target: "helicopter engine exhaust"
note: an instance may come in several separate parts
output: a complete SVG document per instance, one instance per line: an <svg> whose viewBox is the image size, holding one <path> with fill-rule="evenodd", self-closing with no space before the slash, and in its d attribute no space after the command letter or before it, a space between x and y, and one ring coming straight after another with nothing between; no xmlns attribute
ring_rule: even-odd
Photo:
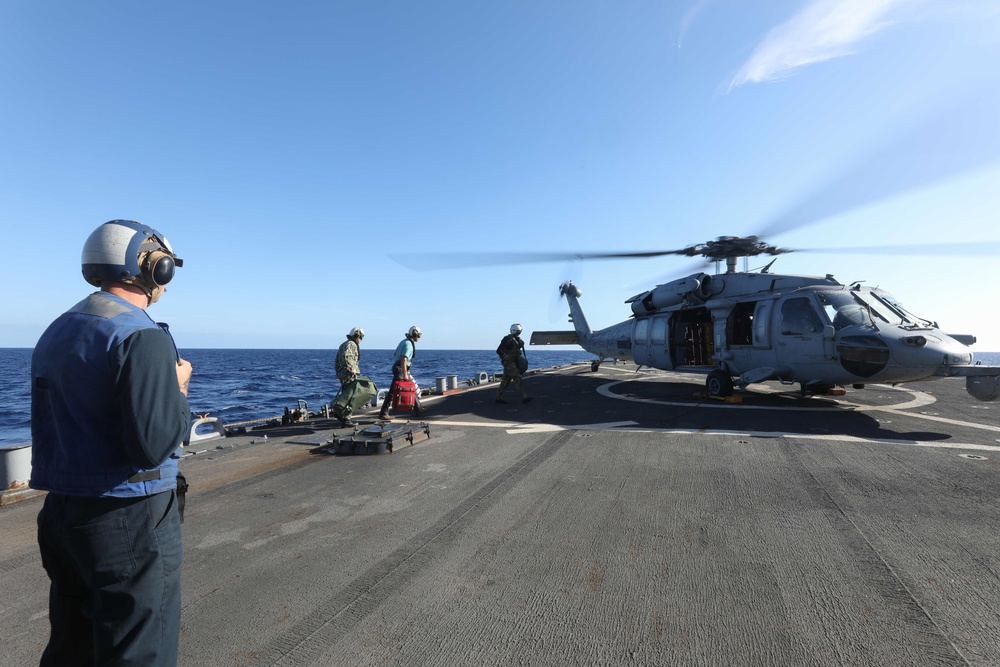
<svg viewBox="0 0 1000 667"><path fill-rule="evenodd" d="M701 273L660 285L651 290L631 298L625 303L631 303L632 312L638 316L644 316L663 308L684 303L702 303L712 295L714 278L710 274Z"/></svg>

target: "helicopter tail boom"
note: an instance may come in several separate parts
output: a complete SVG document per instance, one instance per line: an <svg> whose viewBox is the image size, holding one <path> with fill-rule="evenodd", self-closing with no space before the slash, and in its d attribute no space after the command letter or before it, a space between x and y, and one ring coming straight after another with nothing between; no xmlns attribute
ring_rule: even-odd
<svg viewBox="0 0 1000 667"><path fill-rule="evenodd" d="M628 360L632 359L631 329L633 323L629 320L598 331L592 331L585 317L578 298L582 295L581 290L569 280L560 286L560 293L566 297L570 310L569 318L574 326L575 331L534 331L530 340L530 345L552 345L575 344L603 359L617 359Z"/></svg>
<svg viewBox="0 0 1000 667"><path fill-rule="evenodd" d="M581 339L585 339L590 335L591 330L579 302L579 298L582 294L581 290L570 281L568 281L559 286L560 294L566 297L568 305L570 309L570 321L574 324L574 328Z"/></svg>

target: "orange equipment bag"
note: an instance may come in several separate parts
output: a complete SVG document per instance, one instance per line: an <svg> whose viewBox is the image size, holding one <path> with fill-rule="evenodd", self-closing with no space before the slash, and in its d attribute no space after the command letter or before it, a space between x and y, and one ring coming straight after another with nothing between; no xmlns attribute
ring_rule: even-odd
<svg viewBox="0 0 1000 667"><path fill-rule="evenodd" d="M392 403L393 409L413 409L415 405L417 387L415 382L411 380L394 380L392 386Z"/></svg>

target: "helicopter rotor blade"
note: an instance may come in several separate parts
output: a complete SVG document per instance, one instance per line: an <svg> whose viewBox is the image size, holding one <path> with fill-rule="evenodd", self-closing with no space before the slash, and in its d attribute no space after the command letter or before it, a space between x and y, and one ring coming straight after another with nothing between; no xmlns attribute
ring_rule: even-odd
<svg viewBox="0 0 1000 667"><path fill-rule="evenodd" d="M927 244L911 244L884 246L866 246L831 248L794 248L793 252L827 253L836 254L887 254L910 255L966 255L971 256L994 255L1000 252L1000 241Z"/></svg>
<svg viewBox="0 0 1000 667"><path fill-rule="evenodd" d="M390 254L389 258L404 266L419 271L516 264L559 262L573 262L579 260L617 259L626 258L648 258L674 254L689 254L689 249L672 250L627 252L556 253L540 252L470 252L424 253L417 255L408 255Z"/></svg>
<svg viewBox="0 0 1000 667"><path fill-rule="evenodd" d="M964 100L961 106L952 107L898 135L871 154L863 156L826 185L768 222L757 235L769 239L794 229L802 229L836 215L968 172L1000 161L1000 133L996 132L997 105L979 98Z"/></svg>

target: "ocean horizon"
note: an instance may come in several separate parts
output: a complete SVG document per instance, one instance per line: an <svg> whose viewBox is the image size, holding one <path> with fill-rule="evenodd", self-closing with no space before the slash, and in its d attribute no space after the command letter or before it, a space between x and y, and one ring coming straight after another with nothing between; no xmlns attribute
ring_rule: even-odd
<svg viewBox="0 0 1000 667"><path fill-rule="evenodd" d="M279 417L285 409L295 409L301 399L315 413L335 397L340 387L334 372L335 349L181 348L181 355L191 362L194 370L189 391L189 404L193 413L217 417L227 424ZM4 378L0 391L0 446L30 442L30 364L32 348L0 348L0 377ZM494 350L442 350L418 348L413 367L413 376L421 388L434 388L438 377L456 376L459 382L502 372L502 367ZM595 355L579 349L529 348L527 354L531 368L544 368L594 360ZM367 349L362 346L360 366L363 375L370 377L380 389L387 388L391 380L392 349ZM975 361L989 365L1000 365L1000 352L975 353ZM525 385L530 394L530 376Z"/></svg>
<svg viewBox="0 0 1000 667"><path fill-rule="evenodd" d="M187 399L193 413L218 417L226 424L279 417L285 408L295 409L301 399L315 412L335 398L340 386L334 371L335 349L180 348L181 356L191 362L194 370ZM30 364L32 348L0 348L0 374L4 379L0 395L0 446L30 442ZM457 376L459 383L477 377L480 373L495 374L503 371L495 350L441 350L418 347L412 373L420 388L433 388L438 377ZM362 374L372 379L380 389L387 388L392 378L391 368L394 349L368 349L362 346L360 365ZM596 359L594 355L579 349L559 350L550 348L534 349L529 347L526 351L531 368L548 367Z"/></svg>

